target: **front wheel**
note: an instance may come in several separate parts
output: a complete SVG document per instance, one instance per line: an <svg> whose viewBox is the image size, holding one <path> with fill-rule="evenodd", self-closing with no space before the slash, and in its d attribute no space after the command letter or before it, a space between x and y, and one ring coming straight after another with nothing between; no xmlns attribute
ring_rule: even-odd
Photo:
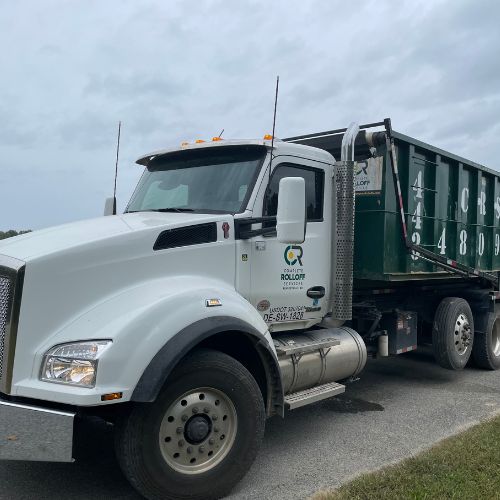
<svg viewBox="0 0 500 500"><path fill-rule="evenodd" d="M155 403L137 406L117 425L116 440L117 457L123 471L133 486L145 497L151 500L180 499L215 499L226 495L244 475L254 460L263 437L265 418L263 399L259 388L253 377L244 366L226 354L209 350L200 350L187 358L174 373Z"/></svg>

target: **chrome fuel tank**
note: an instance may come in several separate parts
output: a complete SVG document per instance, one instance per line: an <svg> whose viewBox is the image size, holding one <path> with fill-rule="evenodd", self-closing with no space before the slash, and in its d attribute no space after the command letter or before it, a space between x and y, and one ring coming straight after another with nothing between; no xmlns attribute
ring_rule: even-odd
<svg viewBox="0 0 500 500"><path fill-rule="evenodd" d="M358 375L363 369L366 363L367 355L366 347L360 335L349 327L340 327L338 328L319 329L295 334L291 333L281 334L274 337L274 341L278 355L285 395L331 382L342 380Z"/></svg>

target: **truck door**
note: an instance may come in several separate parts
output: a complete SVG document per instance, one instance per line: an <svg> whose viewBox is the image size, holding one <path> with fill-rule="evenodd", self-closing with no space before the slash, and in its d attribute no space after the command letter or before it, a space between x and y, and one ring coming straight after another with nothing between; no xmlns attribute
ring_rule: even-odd
<svg viewBox="0 0 500 500"><path fill-rule="evenodd" d="M269 184L263 188L263 194L257 203L262 203L262 216L275 216L277 212L279 181L285 177L301 177L305 179L307 212L307 224L305 241L301 244L284 244L277 241L276 233L266 237L256 235L251 242L251 301L268 324L275 330L293 327L299 328L308 326L324 316L329 293L330 273L330 245L331 223L330 218L324 216L329 212L331 205L331 182L327 182L329 166L318 162L292 157L277 157ZM267 223L267 227L276 224Z"/></svg>

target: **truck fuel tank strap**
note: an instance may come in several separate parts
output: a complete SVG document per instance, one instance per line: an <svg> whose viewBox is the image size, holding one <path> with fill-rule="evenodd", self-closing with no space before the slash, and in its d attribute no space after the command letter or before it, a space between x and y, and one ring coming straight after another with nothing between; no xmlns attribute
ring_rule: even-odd
<svg viewBox="0 0 500 500"><path fill-rule="evenodd" d="M327 348L335 346L340 345L340 341L334 338L330 338L319 341L307 343L307 344L296 343L285 345L276 343L276 351L279 356L288 356L296 354L303 354L321 349Z"/></svg>

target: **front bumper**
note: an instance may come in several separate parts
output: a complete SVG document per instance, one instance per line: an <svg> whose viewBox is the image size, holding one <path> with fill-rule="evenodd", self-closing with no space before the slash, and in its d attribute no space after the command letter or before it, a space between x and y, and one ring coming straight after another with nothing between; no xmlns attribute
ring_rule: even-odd
<svg viewBox="0 0 500 500"><path fill-rule="evenodd" d="M15 403L0 399L0 460L17 460L38 461L73 462L73 453L74 413Z"/></svg>

